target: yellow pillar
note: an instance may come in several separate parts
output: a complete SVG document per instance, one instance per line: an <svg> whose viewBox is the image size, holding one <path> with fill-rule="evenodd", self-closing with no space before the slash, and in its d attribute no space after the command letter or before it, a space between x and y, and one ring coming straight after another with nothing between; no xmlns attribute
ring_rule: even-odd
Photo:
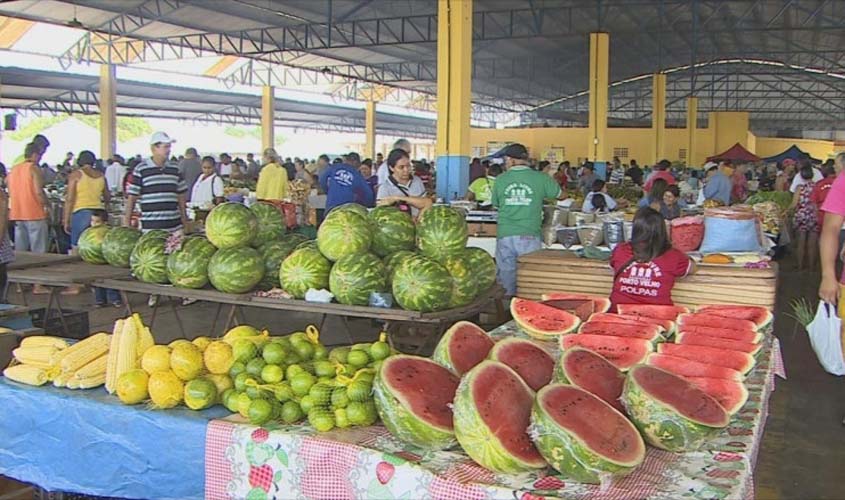
<svg viewBox="0 0 845 500"><path fill-rule="evenodd" d="M686 129L687 133L686 158L686 166L697 166L696 159L695 142L697 130L698 97L688 97L687 102Z"/></svg>
<svg viewBox="0 0 845 500"><path fill-rule="evenodd" d="M375 161L376 137L376 101L372 100L368 100L366 103L365 124L366 144L365 143L364 157L369 158Z"/></svg>
<svg viewBox="0 0 845 500"><path fill-rule="evenodd" d="M106 64L102 64L100 68L99 95L100 125L100 157L105 160L109 159L115 154L116 144L116 79L115 66Z"/></svg>
<svg viewBox="0 0 845 500"><path fill-rule="evenodd" d="M275 144L274 137L274 86L263 86L261 105L261 127L262 149L273 148Z"/></svg>
<svg viewBox="0 0 845 500"><path fill-rule="evenodd" d="M611 156L607 136L608 91L609 79L609 33L590 33L589 85L589 113L588 126L589 132L588 159L595 161L609 161Z"/></svg>
<svg viewBox="0 0 845 500"><path fill-rule="evenodd" d="M472 41L473 0L438 0L437 80L437 195L445 200L463 196L467 190L469 177L471 90Z"/></svg>
<svg viewBox="0 0 845 500"><path fill-rule="evenodd" d="M652 164L655 164L665 157L665 132L666 102L666 75L661 73L654 73L653 78L652 101Z"/></svg>

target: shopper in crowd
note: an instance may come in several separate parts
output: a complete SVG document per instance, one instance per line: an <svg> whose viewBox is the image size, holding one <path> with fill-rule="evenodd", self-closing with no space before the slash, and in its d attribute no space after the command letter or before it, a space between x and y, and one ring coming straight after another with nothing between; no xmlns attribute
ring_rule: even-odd
<svg viewBox="0 0 845 500"><path fill-rule="evenodd" d="M330 160L327 154L321 154L318 158L316 164L316 169L311 174L316 174L319 178L323 173L330 165Z"/></svg>
<svg viewBox="0 0 845 500"><path fill-rule="evenodd" d="M596 179L593 183L590 193L587 194L582 205L582 211L586 213L604 213L617 209L617 203L607 192L607 183L600 179Z"/></svg>
<svg viewBox="0 0 845 500"><path fill-rule="evenodd" d="M816 183L824 179L820 169L814 167L813 163L808 159L802 159L797 164L796 175L792 178L789 189L790 192L795 193L800 185L810 182ZM805 167L809 167L812 174L812 176L809 180L805 178L803 174Z"/></svg>
<svg viewBox="0 0 845 500"><path fill-rule="evenodd" d="M225 179L227 179L231 176L232 170L232 159L229 154L224 152L220 156L220 163L218 166L218 174Z"/></svg>
<svg viewBox="0 0 845 500"><path fill-rule="evenodd" d="M777 177L776 178L774 187L775 191L782 192L788 191L793 180L793 174L795 167L795 161L791 159L785 159L778 167Z"/></svg>
<svg viewBox="0 0 845 500"><path fill-rule="evenodd" d="M731 177L732 188L731 193L731 201L735 204L739 204L744 202L748 195L748 181L746 175L746 165L741 164L736 166Z"/></svg>
<svg viewBox="0 0 845 500"><path fill-rule="evenodd" d="M300 180L304 182L310 186L312 183L312 179L306 168L305 161L301 159L297 159L294 161L295 173L295 180Z"/></svg>
<svg viewBox="0 0 845 500"><path fill-rule="evenodd" d="M281 165L285 170L287 174L288 180L290 182L294 180L296 175L296 171L295 166L293 161L288 158L287 161L282 162Z"/></svg>
<svg viewBox="0 0 845 500"><path fill-rule="evenodd" d="M626 174L625 171L618 156L614 156L612 162L610 166L611 169L608 178L608 184L614 185L618 185L622 183Z"/></svg>
<svg viewBox="0 0 845 500"><path fill-rule="evenodd" d="M362 162L358 170L367 182L372 188L375 195L378 189L378 176L373 174L372 165L372 161L368 159Z"/></svg>
<svg viewBox="0 0 845 500"><path fill-rule="evenodd" d="M176 164L169 161L173 140L165 132L155 132L150 139L151 156L142 160L133 170L131 181L128 187L124 219L124 225L129 226L136 203L140 206L140 229L145 232L155 229L161 229L171 232L180 232L187 227L186 202L187 185Z"/></svg>
<svg viewBox="0 0 845 500"><path fill-rule="evenodd" d="M201 162L196 148L190 147L186 149L184 157L179 163L179 169L185 181L187 186L194 186L200 176L203 172ZM192 190L189 190L187 194L187 200L192 201Z"/></svg>
<svg viewBox="0 0 845 500"><path fill-rule="evenodd" d="M818 227L821 232L824 224L824 217L825 213L822 209L824 203L837 176L845 167L845 154L839 154L833 166L826 166L822 168L823 180L816 183L810 196L812 201L817 208Z"/></svg>
<svg viewBox="0 0 845 500"><path fill-rule="evenodd" d="M818 236L819 230L818 223L817 208L812 199L812 193L816 183L813 181L814 175L814 169L808 160L802 163L799 175L804 182L798 184L793 196L793 200L790 206L790 210L794 210L794 220L793 224L796 235L796 254L798 270L804 269L805 255L808 264L807 269L815 270L817 259L816 250L818 243Z"/></svg>
<svg viewBox="0 0 845 500"><path fill-rule="evenodd" d="M673 305L671 293L676 280L695 273L695 264L686 254L672 247L667 231L665 220L659 212L649 207L644 207L639 209L634 217L631 240L616 246L611 254L610 265L614 272L614 281L611 295L612 311L620 304L640 304Z"/></svg>
<svg viewBox="0 0 845 500"><path fill-rule="evenodd" d="M708 180L703 189L703 195L706 200L716 200L720 202L725 206L730 205L733 186L731 178L733 174L733 166L730 160L725 160L720 163L718 168Z"/></svg>
<svg viewBox="0 0 845 500"><path fill-rule="evenodd" d="M506 297L513 297L516 293L516 280L517 258L521 255L542 249L541 229L544 199L560 199L563 194L559 185L550 176L531 170L528 166L528 151L522 144L514 143L494 153L491 157L504 160L505 172L498 177L493 187L492 203L498 210L496 257L498 282L504 287Z"/></svg>
<svg viewBox="0 0 845 500"><path fill-rule="evenodd" d="M840 232L845 222L845 175L837 175L820 209L825 214L819 242L821 271L822 276L818 294L821 299L834 306L838 306L838 314L845 322L845 304L840 304L840 300L843 295L841 281L836 275L836 266L840 250ZM845 152L841 152L836 156L835 163L836 168L845 169Z"/></svg>
<svg viewBox="0 0 845 500"><path fill-rule="evenodd" d="M681 208L685 205L682 200L679 187L676 185L671 185L666 188L663 195L662 202L660 205L660 214L667 220L671 220L681 217Z"/></svg>
<svg viewBox="0 0 845 500"><path fill-rule="evenodd" d="M288 188L289 178L287 170L282 166L280 157L274 148L266 148L263 153L263 166L261 169L256 187L256 195L259 200L282 200L286 198Z"/></svg>
<svg viewBox="0 0 845 500"><path fill-rule="evenodd" d="M466 197L471 201L476 201L482 205L490 205L492 198L492 194L496 179L502 172L501 166L497 164L491 165L488 161L485 175L475 180L469 185Z"/></svg>
<svg viewBox="0 0 845 500"><path fill-rule="evenodd" d="M248 153L246 157L246 178L251 181L255 181L258 177L260 172L260 167L259 163L255 159L253 153Z"/></svg>
<svg viewBox="0 0 845 500"><path fill-rule="evenodd" d="M54 183L59 176L59 169L55 166L51 165L45 162L40 165L40 168L42 177L42 181L45 186Z"/></svg>
<svg viewBox="0 0 845 500"><path fill-rule="evenodd" d="M469 184L471 184L478 179L483 178L487 175L487 171L479 158L475 156L470 163L469 170Z"/></svg>
<svg viewBox="0 0 845 500"><path fill-rule="evenodd" d="M375 198L373 190L358 170L357 165L341 162L334 163L322 173L319 179L319 184L322 190L327 196L325 209L327 214L334 207L347 203L358 203L364 206L369 207L373 205ZM350 161L355 162L354 156Z"/></svg>
<svg viewBox="0 0 845 500"><path fill-rule="evenodd" d="M578 190L582 192L586 196L590 191L594 182L597 178L594 172L594 165L590 162L585 162L581 173L578 182Z"/></svg>
<svg viewBox="0 0 845 500"><path fill-rule="evenodd" d="M216 164L215 159L211 156L204 156L201 162L201 173L192 186L190 198L190 205L196 207L206 207L219 204L225 201L224 185L222 178L216 172Z"/></svg>
<svg viewBox="0 0 845 500"><path fill-rule="evenodd" d="M7 177L7 182L10 198L9 219L15 223L15 250L42 253L47 253L49 231L48 224L49 202L44 191L40 168L38 166L41 156L38 145L31 143L26 146L24 153L25 160L12 168ZM35 285L33 293L46 293L46 289L40 285Z"/></svg>
<svg viewBox="0 0 845 500"><path fill-rule="evenodd" d="M378 177L379 186L387 181L390 173L386 160L380 164L376 173ZM405 151L410 156L412 152L412 144L406 139L399 139L393 143L392 150L401 149Z"/></svg>
<svg viewBox="0 0 845 500"><path fill-rule="evenodd" d="M639 208L650 207L654 210L660 212L660 204L662 203L664 194L669 185L664 179L661 178L654 181L651 186L651 190L648 192L639 200L638 205Z"/></svg>
<svg viewBox="0 0 845 500"><path fill-rule="evenodd" d="M376 155L375 164L376 167L381 165L381 164L384 160L384 155L380 152L379 151Z"/></svg>
<svg viewBox="0 0 845 500"><path fill-rule="evenodd" d="M644 183L643 188L646 191L651 191L652 184L658 179L664 179L668 185L672 185L676 184L676 180L669 170L670 170L671 164L668 160L664 159L658 162L654 167L653 171Z"/></svg>
<svg viewBox="0 0 845 500"><path fill-rule="evenodd" d="M105 177L107 188L110 193L123 193L123 181L126 175L127 169L124 165L125 161L122 156L116 154L112 157L107 169L106 167Z"/></svg>
<svg viewBox="0 0 845 500"><path fill-rule="evenodd" d="M389 174L387 182L378 186L377 201L378 206L395 206L402 210L410 213L414 218L418 217L420 211L431 206L433 203L431 198L427 196L425 186L419 178L413 175L410 157L405 150L397 148L389 153L387 159Z"/></svg>
<svg viewBox="0 0 845 500"><path fill-rule="evenodd" d="M66 157L61 165L64 169L71 169L74 165L74 156L73 152L68 152L66 153Z"/></svg>

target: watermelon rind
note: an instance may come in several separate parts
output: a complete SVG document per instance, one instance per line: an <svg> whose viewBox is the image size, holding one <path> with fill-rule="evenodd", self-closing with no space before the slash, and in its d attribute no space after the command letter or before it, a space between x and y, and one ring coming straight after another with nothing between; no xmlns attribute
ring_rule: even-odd
<svg viewBox="0 0 845 500"><path fill-rule="evenodd" d="M126 227L113 227L103 239L102 248L102 253L108 264L117 267L129 268L129 260L133 249L141 237L141 232L137 229Z"/></svg>
<svg viewBox="0 0 845 500"><path fill-rule="evenodd" d="M424 312L429 312L447 309L451 300L452 286L451 275L442 265L421 255L417 255L404 259L394 270L392 277L392 294L402 309Z"/></svg>
<svg viewBox="0 0 845 500"><path fill-rule="evenodd" d="M712 378L706 377L683 377L695 386L711 396L719 402L728 413L732 415L739 411L746 403L749 395L748 391L744 383L738 381Z"/></svg>
<svg viewBox="0 0 845 500"><path fill-rule="evenodd" d="M563 351L576 347L586 348L601 355L623 372L638 364L643 363L654 350L654 345L646 339L640 339L629 337L618 337L607 335L581 334L573 334L560 337L560 346Z"/></svg>
<svg viewBox="0 0 845 500"><path fill-rule="evenodd" d="M756 323L748 320L732 318L706 313L692 313L688 314L683 314L678 317L677 324L682 329L687 326L699 326L716 327L739 330L747 330L754 331L758 330Z"/></svg>
<svg viewBox="0 0 845 500"><path fill-rule="evenodd" d="M208 278L212 285L218 290L225 293L238 294L250 291L260 282L264 274L264 260L258 251L250 247L237 247L218 250L211 258L208 265Z"/></svg>
<svg viewBox="0 0 845 500"><path fill-rule="evenodd" d="M624 410L619 400L621 393L621 386L624 382L625 374L602 355L592 350L580 347L574 347L565 351L558 358L553 369L552 383L558 383L574 385L601 398L615 408L620 411ZM566 361L571 357L587 354L594 362L602 364L614 372L614 377L617 377L618 390L614 390L612 394L605 391L605 387L602 388L602 394L598 393L595 389L578 383L573 375L569 373L566 368ZM581 381L591 384L610 382L605 375L602 380L597 380L598 377L589 377Z"/></svg>
<svg viewBox="0 0 845 500"><path fill-rule="evenodd" d="M168 257L165 253L166 238L157 236L145 236L141 237L135 246L130 256L130 266L132 273L138 280L149 283L157 283L161 284L168 283L167 271L166 267Z"/></svg>
<svg viewBox="0 0 845 500"><path fill-rule="evenodd" d="M382 372L389 364L399 361L411 359L416 360L421 363L436 363L426 358L407 355L395 355L386 359L381 365L373 382L373 391L375 404L381 421L392 435L404 442L409 443L426 450L442 450L454 446L457 442L454 431L426 422L412 413L406 400L398 392L393 390L390 385L382 376Z"/></svg>
<svg viewBox="0 0 845 500"><path fill-rule="evenodd" d="M271 204L263 202L259 202L252 205L250 209L255 215L257 219L257 231L251 243L251 245L257 248L270 242L278 240L286 233L286 227L284 217L281 211L275 206Z"/></svg>
<svg viewBox="0 0 845 500"><path fill-rule="evenodd" d="M659 370L673 377L677 376L655 367L640 365L629 371L624 387L621 400L628 414L647 442L653 446L672 452L694 451L729 423L729 416L726 411L723 420L719 425L706 425L682 415L674 408L652 396L636 382L636 373L640 370ZM690 386L695 397L711 399L713 403L721 407L715 399L685 381Z"/></svg>
<svg viewBox="0 0 845 500"><path fill-rule="evenodd" d="M463 449L476 463L492 471L507 474L513 474L541 469L547 465L545 460L525 461L509 452L503 445L492 429L485 423L475 404L472 388L477 375L487 369L499 369L507 371L533 399L534 393L514 370L506 365L495 361L486 360L479 364L462 377L455 396L453 411L455 436ZM516 409L513 411L521 411L524 409Z"/></svg>
<svg viewBox="0 0 845 500"><path fill-rule="evenodd" d="M392 206L384 206L375 208L367 214L373 228L373 237L371 251L380 257L384 257L403 250L409 251L415 248L416 229L411 215Z"/></svg>
<svg viewBox="0 0 845 500"><path fill-rule="evenodd" d="M339 303L349 305L368 305L371 293L383 293L386 289L385 270L381 259L370 253L346 255L336 261L330 272L329 281L329 288Z"/></svg>
<svg viewBox="0 0 845 500"><path fill-rule="evenodd" d="M452 287L451 298L449 306L451 308L463 306L471 303L479 290L476 281L473 277L474 272L471 261L462 253L458 253L453 255L449 255L443 258L442 264L447 270L451 277Z"/></svg>
<svg viewBox="0 0 845 500"><path fill-rule="evenodd" d="M595 295L573 293L557 292L552 292L541 295L541 300L589 300L593 302L594 306L594 313L603 313L609 311L612 304L609 298Z"/></svg>
<svg viewBox="0 0 845 500"><path fill-rule="evenodd" d="M416 236L417 246L422 254L438 262L442 262L445 257L462 252L466 247L468 239L468 228L463 213L455 208L443 205L435 205L423 211L418 218Z"/></svg>
<svg viewBox="0 0 845 500"><path fill-rule="evenodd" d="M250 245L258 232L258 217L248 208L240 203L228 202L214 207L205 219L205 230L207 239L219 249L233 248Z"/></svg>
<svg viewBox="0 0 845 500"><path fill-rule="evenodd" d="M756 324L758 330L762 330L770 326L774 318L772 311L766 307L760 306L750 306L738 304L731 305L723 304L713 304L709 305L701 305L696 308L696 312L699 313L713 314L730 318L736 316L730 312L719 313L719 311L726 309L728 310L735 309L747 309L756 311L764 314L763 319L759 320L750 320Z"/></svg>
<svg viewBox="0 0 845 500"><path fill-rule="evenodd" d="M372 241L372 229L370 220L366 217L353 210L332 210L320 226L317 232L317 244L320 251L325 257L332 261L336 261L345 256L359 254L369 251Z"/></svg>
<svg viewBox="0 0 845 500"><path fill-rule="evenodd" d="M91 226L85 229L81 234L78 241L77 251L82 260L87 263L100 265L108 263L103 253L103 248L104 240L110 231L109 226L103 225Z"/></svg>
<svg viewBox="0 0 845 500"><path fill-rule="evenodd" d="M473 323L468 321L458 321L447 330L443 335L436 346L432 355L432 360L459 376L464 374L455 365L451 355L450 348L455 335L458 331L464 328L471 328L475 331L477 331L479 336L484 336L489 342L490 350L494 346L494 342L485 331ZM479 363L485 359L489 353L489 348L487 352L472 353L477 356Z"/></svg>
<svg viewBox="0 0 845 500"><path fill-rule="evenodd" d="M298 299L303 299L308 289L329 289L329 277L332 265L330 261L321 254L312 240L300 244L291 254L282 261L279 273L280 287Z"/></svg>
<svg viewBox="0 0 845 500"><path fill-rule="evenodd" d="M530 336L536 339L545 341L553 340L561 336L577 330L581 322L580 318L571 313L536 302L514 297L510 304L510 311L514 320L523 331ZM560 328L555 330L541 329L530 323L532 316L526 311L521 311L519 307L531 307L550 315L557 321L569 321Z"/></svg>
<svg viewBox="0 0 845 500"><path fill-rule="evenodd" d="M532 410L531 419L532 423L530 433L537 448L548 463L566 478L579 482L597 484L612 478L627 475L643 462L645 455L645 445L636 427L620 412L596 396L576 386L560 384L550 384L538 391ZM628 427L628 436L637 448L636 458L628 462L620 462L603 455L592 447L574 432L561 426L544 408L543 401L561 388L567 388L579 392L583 400L595 400L616 416L622 424ZM613 434L606 437L607 440L620 439L623 431L618 429ZM568 411L577 411L576 407Z"/></svg>
<svg viewBox="0 0 845 500"><path fill-rule="evenodd" d="M663 343L658 346L657 352L663 354L667 354L688 359L693 361L704 362L736 370L744 374L750 371L755 366L755 359L751 354L739 351L701 345L687 344Z"/></svg>
<svg viewBox="0 0 845 500"><path fill-rule="evenodd" d="M204 287L208 282L208 265L211 258L217 250L206 238L199 236L192 236L184 240L180 248L168 256L166 268L169 281L174 285L181 288L198 289Z"/></svg>
<svg viewBox="0 0 845 500"><path fill-rule="evenodd" d="M486 291L496 283L496 272L497 270L494 258L486 251L480 248L472 247L468 247L463 253L469 260L478 289L479 294Z"/></svg>
<svg viewBox="0 0 845 500"><path fill-rule="evenodd" d="M392 279L395 269L406 259L416 255L413 251L405 250L401 250L391 254L383 258L383 262L385 267L386 284L390 287L392 286Z"/></svg>

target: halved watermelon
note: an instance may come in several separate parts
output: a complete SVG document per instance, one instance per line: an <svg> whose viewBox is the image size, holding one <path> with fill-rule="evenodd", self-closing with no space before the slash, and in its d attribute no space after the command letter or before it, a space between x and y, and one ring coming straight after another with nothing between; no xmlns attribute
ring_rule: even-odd
<svg viewBox="0 0 845 500"><path fill-rule="evenodd" d="M550 292L552 293L542 294L541 298L543 301L552 300L591 300L594 304L594 312L607 312L611 306L611 301L607 297L585 294L578 294L559 292Z"/></svg>
<svg viewBox="0 0 845 500"><path fill-rule="evenodd" d="M663 343L658 345L657 352L663 354L667 354L691 360L713 365L734 369L744 374L751 370L755 363L754 357L750 354L737 351L706 346L683 344Z"/></svg>
<svg viewBox="0 0 845 500"><path fill-rule="evenodd" d="M614 322L619 323L624 323L642 325L656 325L660 327L663 332L673 332L675 324L669 320L665 320L635 316L629 316L612 313L595 313L590 317L590 321Z"/></svg>
<svg viewBox="0 0 845 500"><path fill-rule="evenodd" d="M659 342L664 340L661 334L661 328L656 325L638 325L597 321L589 321L580 325L579 333L639 338L646 339L652 342Z"/></svg>
<svg viewBox="0 0 845 500"><path fill-rule="evenodd" d="M578 327L581 321L578 317L568 312L545 305L541 303L514 297L510 305L510 311L516 323L530 336L542 340L552 340L558 336L575 331Z"/></svg>
<svg viewBox="0 0 845 500"><path fill-rule="evenodd" d="M586 299L553 299L551 300L543 300L541 303L545 305L566 311L576 315L580 319L583 321L587 321L594 312L595 304L592 300Z"/></svg>
<svg viewBox="0 0 845 500"><path fill-rule="evenodd" d="M748 398L748 392L744 383L731 380L702 377L683 377L695 386L716 399L727 412L732 415L739 411L746 402Z"/></svg>
<svg viewBox="0 0 845 500"><path fill-rule="evenodd" d="M554 381L575 385L597 396L618 410L624 413L624 408L619 400L626 376L608 360L596 352L580 347L574 347L564 352L555 368L554 375Z"/></svg>
<svg viewBox="0 0 845 500"><path fill-rule="evenodd" d="M742 381L744 376L737 370L694 361L669 354L651 353L647 359L646 364L657 367L675 374L682 377L706 377Z"/></svg>
<svg viewBox="0 0 845 500"><path fill-rule="evenodd" d="M750 343L758 343L763 339L763 334L757 331L745 330L747 331L718 328L716 327L694 326L684 326L679 329L679 333L687 333L691 335L703 335Z"/></svg>
<svg viewBox="0 0 845 500"><path fill-rule="evenodd" d="M688 308L681 306L638 304L617 304L617 310L620 315L639 316L656 319L675 321L678 315L691 312Z"/></svg>
<svg viewBox="0 0 845 500"><path fill-rule="evenodd" d="M762 306L728 305L704 305L698 307L696 312L709 314L736 319L743 319L751 321L756 324L759 330L769 325L773 319L773 314L769 309Z"/></svg>
<svg viewBox="0 0 845 500"><path fill-rule="evenodd" d="M517 372L533 391L537 391L551 381L554 368L554 360L547 351L532 341L525 339L511 337L498 341L489 353L489 359L495 360L505 364Z"/></svg>
<svg viewBox="0 0 845 500"><path fill-rule="evenodd" d="M637 364L642 363L653 350L653 344L645 339L604 335L582 334L562 336L560 341L562 350L567 350L573 347L577 346L589 349L603 356L620 370L625 371Z"/></svg>
<svg viewBox="0 0 845 500"><path fill-rule="evenodd" d="M745 331L757 331L757 325L749 320L723 317L714 314L694 313L689 314L683 314L679 316L678 321L679 331L690 326L696 326L715 327L725 329L729 329Z"/></svg>
<svg viewBox="0 0 845 500"><path fill-rule="evenodd" d="M485 359L495 343L483 329L473 323L466 321L459 321L447 330L437 345L432 356L432 360L460 376L467 372L476 365Z"/></svg>
<svg viewBox="0 0 845 500"><path fill-rule="evenodd" d="M754 355L759 352L761 348L761 344L756 344L743 342L716 337L711 337L706 335L684 333L676 336L675 343L693 345L714 347L742 352Z"/></svg>

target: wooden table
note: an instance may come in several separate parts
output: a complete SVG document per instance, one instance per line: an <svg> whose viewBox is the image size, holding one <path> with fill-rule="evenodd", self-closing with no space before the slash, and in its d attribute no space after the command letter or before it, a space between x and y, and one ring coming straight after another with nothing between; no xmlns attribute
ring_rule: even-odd
<svg viewBox="0 0 845 500"><path fill-rule="evenodd" d="M51 253L39 253L15 251L15 260L7 265L8 271L48 266L63 263L81 261L81 258L77 255L70 255Z"/></svg>
<svg viewBox="0 0 845 500"><path fill-rule="evenodd" d="M737 304L765 306L771 310L775 308L778 271L777 263L772 262L769 269L750 269L736 266L699 264L695 274L677 281L672 292L673 300L677 305L692 306L707 304ZM518 257L517 292L520 297L538 299L542 293L562 292L610 296L614 274L606 262L575 257L571 252L556 250L541 250Z"/></svg>

